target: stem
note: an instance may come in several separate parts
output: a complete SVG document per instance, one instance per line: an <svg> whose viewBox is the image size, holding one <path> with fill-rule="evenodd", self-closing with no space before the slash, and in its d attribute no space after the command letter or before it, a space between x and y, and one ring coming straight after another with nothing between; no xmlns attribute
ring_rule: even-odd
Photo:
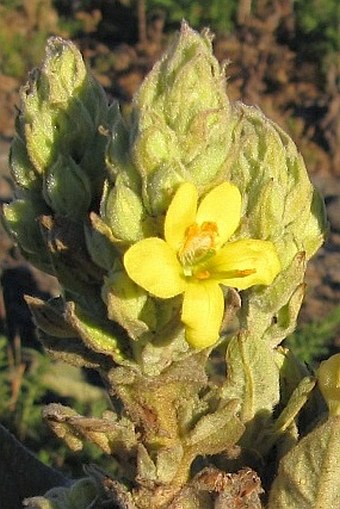
<svg viewBox="0 0 340 509"><path fill-rule="evenodd" d="M252 0L240 0L239 3L237 11L237 22L239 25L243 25L250 16L251 12L251 8Z"/></svg>
<svg viewBox="0 0 340 509"><path fill-rule="evenodd" d="M147 41L146 24L146 4L145 0L137 0L137 10L138 24L139 44L143 46L145 45Z"/></svg>

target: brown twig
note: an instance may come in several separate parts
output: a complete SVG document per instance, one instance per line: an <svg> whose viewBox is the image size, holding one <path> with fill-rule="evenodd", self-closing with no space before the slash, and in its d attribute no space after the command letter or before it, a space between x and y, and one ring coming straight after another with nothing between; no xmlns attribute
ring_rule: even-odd
<svg viewBox="0 0 340 509"><path fill-rule="evenodd" d="M138 25L139 43L142 47L146 44L147 40L147 34L146 13L146 9L145 0L137 0L137 11Z"/></svg>

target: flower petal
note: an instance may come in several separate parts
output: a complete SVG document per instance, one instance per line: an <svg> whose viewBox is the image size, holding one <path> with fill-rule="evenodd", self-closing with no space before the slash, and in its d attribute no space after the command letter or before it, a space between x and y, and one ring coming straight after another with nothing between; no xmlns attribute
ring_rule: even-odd
<svg viewBox="0 0 340 509"><path fill-rule="evenodd" d="M165 220L164 231L165 241L177 252L181 246L184 239L185 233L188 227L194 223L196 219L196 215L198 198L198 192L194 184L187 182L179 187L168 209Z"/></svg>
<svg viewBox="0 0 340 509"><path fill-rule="evenodd" d="M184 296L181 320L185 324L186 332L186 341L195 348L205 348L214 344L218 339L224 311L224 299L222 290L215 281L205 281L197 283L188 283Z"/></svg>
<svg viewBox="0 0 340 509"><path fill-rule="evenodd" d="M254 285L270 285L281 269L281 267L275 247L273 243L269 241L250 239L244 239L227 244L217 252L215 256L210 259L206 267L212 278L227 286L234 287L240 290L246 289Z"/></svg>
<svg viewBox="0 0 340 509"><path fill-rule="evenodd" d="M218 245L221 246L226 242L235 231L239 225L241 214L241 196L237 187L227 182L226 182L212 189L202 200L198 208L196 219L197 223L201 224L204 222L215 222L217 225L219 234Z"/></svg>
<svg viewBox="0 0 340 509"><path fill-rule="evenodd" d="M138 242L130 247L124 256L124 266L130 278L140 286L155 296L162 298L170 298L181 293L185 290L186 284L184 277L182 275L182 269L175 252L161 239L155 237L151 237Z"/></svg>

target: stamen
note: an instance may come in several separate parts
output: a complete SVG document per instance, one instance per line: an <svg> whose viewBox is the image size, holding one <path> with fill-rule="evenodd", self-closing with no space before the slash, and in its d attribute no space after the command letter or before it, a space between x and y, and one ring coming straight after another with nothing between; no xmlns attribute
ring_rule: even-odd
<svg viewBox="0 0 340 509"><path fill-rule="evenodd" d="M204 270L204 271L197 272L195 273L195 277L200 280L202 280L209 279L211 274L210 273L208 270Z"/></svg>
<svg viewBox="0 0 340 509"><path fill-rule="evenodd" d="M246 269L242 270L235 270L235 276L238 277L245 277L252 274L256 273L256 269Z"/></svg>
<svg viewBox="0 0 340 509"><path fill-rule="evenodd" d="M204 222L200 226L196 223L194 223L187 228L185 235L185 239L178 253L179 259L184 267L192 266L198 263L201 263L215 254L216 238L218 235L218 231L216 223L212 222Z"/></svg>
<svg viewBox="0 0 340 509"><path fill-rule="evenodd" d="M257 270L255 269L245 269L241 270L235 269L236 270L224 271L220 271L215 275L217 275L219 279L229 279L240 278L248 276L257 272Z"/></svg>

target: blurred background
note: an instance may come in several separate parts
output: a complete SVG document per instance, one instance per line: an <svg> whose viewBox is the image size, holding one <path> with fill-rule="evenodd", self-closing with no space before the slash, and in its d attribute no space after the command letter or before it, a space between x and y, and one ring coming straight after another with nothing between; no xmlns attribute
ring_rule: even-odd
<svg viewBox="0 0 340 509"><path fill-rule="evenodd" d="M128 110L133 96L145 76L162 53L183 18L198 31L207 26L215 33L214 52L220 62L227 62L227 89L230 99L256 105L289 133L302 153L312 180L325 198L330 224L329 239L309 265L307 276L306 300L302 310L298 329L286 342L303 361L312 365L340 348L340 339L340 4L338 0L30 0L0 0L0 198L3 203L11 199L12 187L8 165L9 146L14 133L15 116L20 106L18 92L29 71L41 62L47 38L52 34L72 39L79 47L93 73L110 98L119 98L123 109ZM41 404L57 400L70 405L84 415L98 415L109 406L94 375L50 361L41 351L24 297L25 293L45 298L59 294L56 281L32 268L24 261L4 230L0 228L0 422L4 424L39 456L41 460L76 475L81 473L81 463L98 460L100 453L92 447L74 455L55 439L41 420Z"/></svg>

